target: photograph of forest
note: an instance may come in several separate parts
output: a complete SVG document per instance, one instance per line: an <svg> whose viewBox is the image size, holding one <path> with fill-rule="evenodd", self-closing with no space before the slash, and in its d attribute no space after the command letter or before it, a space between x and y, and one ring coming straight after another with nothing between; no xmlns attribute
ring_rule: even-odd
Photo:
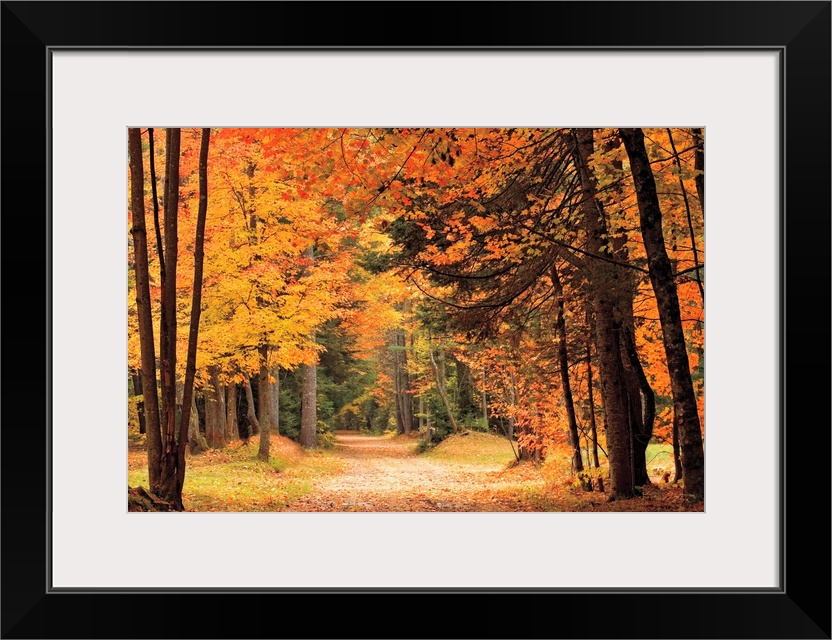
<svg viewBox="0 0 832 640"><path fill-rule="evenodd" d="M127 484L129 511L294 512L471 512L704 511L704 129L687 127L619 128L154 128L128 128L128 365Z"/></svg>

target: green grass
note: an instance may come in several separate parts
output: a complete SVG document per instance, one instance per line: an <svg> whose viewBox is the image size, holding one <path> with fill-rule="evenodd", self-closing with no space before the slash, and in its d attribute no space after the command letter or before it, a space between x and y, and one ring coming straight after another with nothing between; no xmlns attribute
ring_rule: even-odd
<svg viewBox="0 0 832 640"><path fill-rule="evenodd" d="M239 443L221 450L214 450L187 458L183 502L187 511L275 511L284 509L293 501L310 492L315 479L339 471L341 462L325 453L305 453L284 438L272 437L272 448L274 452L268 462L257 460L258 444L253 440L247 444ZM135 450L129 454L128 486L149 486L145 451Z"/></svg>
<svg viewBox="0 0 832 640"><path fill-rule="evenodd" d="M466 435L453 435L421 455L430 458L467 464L477 464L501 467L505 467L515 459L511 444L506 438L475 432L470 432Z"/></svg>

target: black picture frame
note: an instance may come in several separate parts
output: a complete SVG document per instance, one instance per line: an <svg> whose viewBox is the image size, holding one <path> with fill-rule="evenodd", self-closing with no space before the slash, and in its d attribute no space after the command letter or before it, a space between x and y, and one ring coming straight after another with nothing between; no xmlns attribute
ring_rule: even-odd
<svg viewBox="0 0 832 640"><path fill-rule="evenodd" d="M830 331L830 2L662 2L309 3L231 2L2 2L2 293L5 310L2 325L2 503L2 601L0 605L2 638L413 637L749 638L830 638L830 425L828 416ZM201 593L151 590L60 593L50 590L47 557L50 461L45 454L52 409L49 358L50 323L61 322L49 313L50 236L48 87L51 51L65 47L95 49L142 47L209 49L215 47L348 48L489 48L764 49L780 51L782 91L781 339L781 584L774 590L579 590L558 592L502 590L319 590L283 592L213 590ZM755 492L753 460L748 462L746 491ZM391 628L377 612L393 613L402 622ZM129 553L149 554L152 542Z"/></svg>

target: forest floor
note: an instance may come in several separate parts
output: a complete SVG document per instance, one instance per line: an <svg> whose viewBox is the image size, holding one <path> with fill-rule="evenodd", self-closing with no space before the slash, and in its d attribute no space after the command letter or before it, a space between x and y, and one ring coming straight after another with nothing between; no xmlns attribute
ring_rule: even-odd
<svg viewBox="0 0 832 640"><path fill-rule="evenodd" d="M320 478L314 483L310 492L294 501L286 508L291 511L450 512L542 511L682 511L682 490L678 487L656 484L646 487L644 497L609 503L605 494L582 491L568 475L568 455L555 457L567 459L566 469L556 462L536 466L530 463L516 464L511 444L506 439L475 432L453 436L425 453L418 454L418 441L405 435L396 437L364 435L351 432L336 432L335 448L329 454L343 462L342 472Z"/></svg>
<svg viewBox="0 0 832 640"><path fill-rule="evenodd" d="M510 470L506 468L513 457L508 441L477 433L457 437L421 455L417 454L418 440L407 436L391 437L363 435L352 432L337 432L332 455L343 462L342 473L321 478L310 493L293 502L289 508L293 511L361 511L384 512L467 511L530 511L527 494L530 489L543 484L543 478L532 467Z"/></svg>
<svg viewBox="0 0 832 640"><path fill-rule="evenodd" d="M608 502L606 493L582 491L569 473L569 451L555 451L545 463L536 466L530 463L516 464L511 444L506 439L476 432L451 437L426 452L418 453L418 439L406 436L375 436L343 431L337 432L333 449L306 453L295 443L280 436L272 436L270 462L258 462L256 437L247 443L238 441L225 448L189 457L183 500L188 511L397 512L640 511L703 511L701 503L690 509L683 507L681 487L655 482L645 487L643 498ZM129 486L147 485L146 456L141 446L133 445L128 456Z"/></svg>

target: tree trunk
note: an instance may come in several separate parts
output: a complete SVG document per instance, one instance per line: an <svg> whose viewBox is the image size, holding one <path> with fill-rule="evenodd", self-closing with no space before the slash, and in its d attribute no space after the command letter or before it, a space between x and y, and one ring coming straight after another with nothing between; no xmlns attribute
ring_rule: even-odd
<svg viewBox="0 0 832 640"><path fill-rule="evenodd" d="M259 413L258 420L260 427L260 437L258 455L259 460L269 461L271 418L271 404L270 397L271 385L269 380L268 357L268 345L261 345L258 350L260 357L260 366L258 380L258 385Z"/></svg>
<svg viewBox="0 0 832 640"><path fill-rule="evenodd" d="M232 381L227 387L226 416L226 429L227 440L229 443L239 438L238 424L237 419L237 383Z"/></svg>
<svg viewBox="0 0 832 640"><path fill-rule="evenodd" d="M191 398L191 405L190 418L188 421L188 439L191 454L196 454L205 451L209 448L206 439L200 432L199 419L199 414L196 405L196 393L194 392Z"/></svg>
<svg viewBox="0 0 832 640"><path fill-rule="evenodd" d="M651 283L656 297L672 391L675 417L678 421L681 449L685 496L691 500L700 500L704 498L704 455L700 423L690 370L675 281L665 246L662 225L662 217L654 178L649 162L641 129L620 129L632 170L640 216L640 224L646 252Z"/></svg>
<svg viewBox="0 0 832 640"><path fill-rule="evenodd" d="M275 381L270 384L270 396L271 404L270 408L271 428L275 435L279 435L279 380L280 368L276 365L271 373Z"/></svg>
<svg viewBox="0 0 832 640"><path fill-rule="evenodd" d="M407 436L415 428L413 412L413 403L412 396L410 392L410 380L408 371L407 348L407 339L405 331L401 330L399 334L399 339L401 351L401 365L400 369L401 381L401 388L403 427L404 432Z"/></svg>
<svg viewBox="0 0 832 640"><path fill-rule="evenodd" d="M681 481L683 477L683 470L681 460L678 423L674 416L672 427L672 441L674 465L674 478L673 482L677 483Z"/></svg>
<svg viewBox="0 0 832 640"><path fill-rule="evenodd" d="M244 384L246 392L247 406L248 433L250 437L258 435L260 431L260 425L256 415L254 399L253 398L251 376L246 375L244 379Z"/></svg>
<svg viewBox="0 0 832 640"><path fill-rule="evenodd" d="M132 225L131 230L134 246L136 281L136 297L141 359L141 373L147 433L148 466L150 491L155 494L159 492L161 476L161 446L160 417L157 391L155 346L149 282L147 243L145 220L143 161L142 153L141 134L139 128L130 128L128 132L130 172L131 176L131 209Z"/></svg>
<svg viewBox="0 0 832 640"><path fill-rule="evenodd" d="M619 272L620 267L604 260L594 260L589 266L587 273L590 285L591 300L595 318L595 328L602 399L605 411L608 454L610 466L610 500L631 498L636 495L634 480L626 387L622 362L620 337L621 327L617 312L621 302L626 296ZM610 251L607 243L607 228L602 207L595 194L595 186L589 168L589 159L594 149L592 129L575 129L576 149L576 163L578 167L583 195L581 210L587 234L587 247L591 254L610 257Z"/></svg>
<svg viewBox="0 0 832 640"><path fill-rule="evenodd" d="M487 430L489 426L488 421L489 420L487 399L486 382L486 370L487 369L483 368L482 375L482 388L481 395L482 409L482 413L485 424Z"/></svg>
<svg viewBox="0 0 832 640"><path fill-rule="evenodd" d="M700 208L703 213L703 220L704 218L705 189L704 180L704 136L701 128L693 128L692 132L696 142L695 156L694 163L694 168L697 172L695 179L697 194L700 204Z"/></svg>
<svg viewBox="0 0 832 640"><path fill-rule="evenodd" d="M605 491L603 480L600 471L600 465L598 453L598 446L597 427L594 401L593 380L593 376L591 360L591 338L588 334L587 339L587 387L589 410L590 430L592 441L593 464L595 469L597 487L598 491L603 492ZM590 313L587 313L588 318Z"/></svg>
<svg viewBox="0 0 832 640"><path fill-rule="evenodd" d="M407 339L404 330L396 329L393 336L394 343L393 348L394 376L393 374L397 430L398 434L409 434L414 428L412 397L409 392L410 386L409 377L407 369L407 355L406 351Z"/></svg>
<svg viewBox="0 0 832 640"><path fill-rule="evenodd" d="M685 207L689 233L692 249L695 269L694 274L699 289L702 302L704 305L704 288L701 276L699 256L697 241L692 219L692 214L687 192L682 176L682 166L681 161L677 152L671 128L667 128L669 141L679 175L678 180ZM699 161L699 148L697 148L696 160ZM698 174L695 179L703 178L703 174Z"/></svg>
<svg viewBox="0 0 832 640"><path fill-rule="evenodd" d="M209 380L204 389L205 405L205 427L207 444L212 448L220 448L224 446L224 434L220 433L220 422L219 417L220 411L220 407L217 389L215 385L215 371L216 367L213 366L209 368Z"/></svg>
<svg viewBox="0 0 832 640"><path fill-rule="evenodd" d="M561 383L565 406L567 414L570 442L572 449L572 474L579 478L582 488L586 491L592 491L592 486L584 471L577 421L568 370L568 354L564 307L563 290L557 268L554 264L551 269L551 275L556 301L556 317L555 322Z"/></svg>
<svg viewBox="0 0 832 640"><path fill-rule="evenodd" d="M142 396L142 381L140 371L131 368L131 378L133 386L134 396ZM137 401L136 404L139 429L139 434L146 434L146 425L144 411L144 401Z"/></svg>
<svg viewBox="0 0 832 640"><path fill-rule="evenodd" d="M398 350L398 331L394 331L393 336L392 354L393 356L393 382L394 402L396 425L396 432L399 436L404 433L404 420L403 395L401 375L401 371L400 354Z"/></svg>
<svg viewBox="0 0 832 640"><path fill-rule="evenodd" d="M655 395L640 361L635 344L634 330L632 324L623 330L624 346L630 369L635 379L636 386L635 395L640 392L642 401L639 405L639 414L633 422L634 427L633 432L634 467L636 486L642 486L650 483L646 461L646 451L653 434L656 413L655 404Z"/></svg>
<svg viewBox="0 0 832 640"><path fill-rule="evenodd" d="M161 309L161 324L163 336L161 393L162 401L162 448L160 496L164 499L174 501L177 508L181 508L181 488L178 481L180 474L184 479L184 467L180 473L179 464L180 457L177 436L176 403L177 287L179 174L181 129L169 127L166 131L168 155L166 167L166 192L164 212L164 235L165 275L162 280ZM184 465L184 447L183 443L182 458ZM186 434L187 427L181 430Z"/></svg>
<svg viewBox="0 0 832 640"><path fill-rule="evenodd" d="M225 400L223 391L224 387L220 382L218 366L210 366L208 369L210 376L210 382L206 390L206 433L209 445L213 448L223 448L227 444L226 437L226 411ZM211 408L211 428L209 432L207 427L209 423L207 418L209 403Z"/></svg>
<svg viewBox="0 0 832 640"><path fill-rule="evenodd" d="M444 364L444 360L442 361L443 367L441 371L434 356L433 349L429 345L429 352L438 392L443 403L454 433L459 433L459 428L454 416L445 388Z"/></svg>
<svg viewBox="0 0 832 640"><path fill-rule="evenodd" d="M316 449L317 405L317 364L301 365L302 377L302 398L300 436L299 441L302 447L309 449ZM314 244L306 249L305 255L314 264ZM315 344L316 336L314 330L310 336L310 341Z"/></svg>
<svg viewBox="0 0 832 640"><path fill-rule="evenodd" d="M302 377L302 396L301 419L300 445L308 449L312 449L316 448L316 432L317 412L316 408L317 392L317 365L313 364L301 365Z"/></svg>
<svg viewBox="0 0 832 640"><path fill-rule="evenodd" d="M510 384L508 388L508 398L509 404L513 409L517 404L515 377L513 371L510 374ZM516 418L511 414L508 418L508 436L509 440L514 440L516 432ZM521 459L522 457L522 446L521 448Z"/></svg>
<svg viewBox="0 0 832 640"><path fill-rule="evenodd" d="M478 411L478 409L474 402L470 367L466 363L461 360L454 358L456 369L457 405L461 421L475 416Z"/></svg>

